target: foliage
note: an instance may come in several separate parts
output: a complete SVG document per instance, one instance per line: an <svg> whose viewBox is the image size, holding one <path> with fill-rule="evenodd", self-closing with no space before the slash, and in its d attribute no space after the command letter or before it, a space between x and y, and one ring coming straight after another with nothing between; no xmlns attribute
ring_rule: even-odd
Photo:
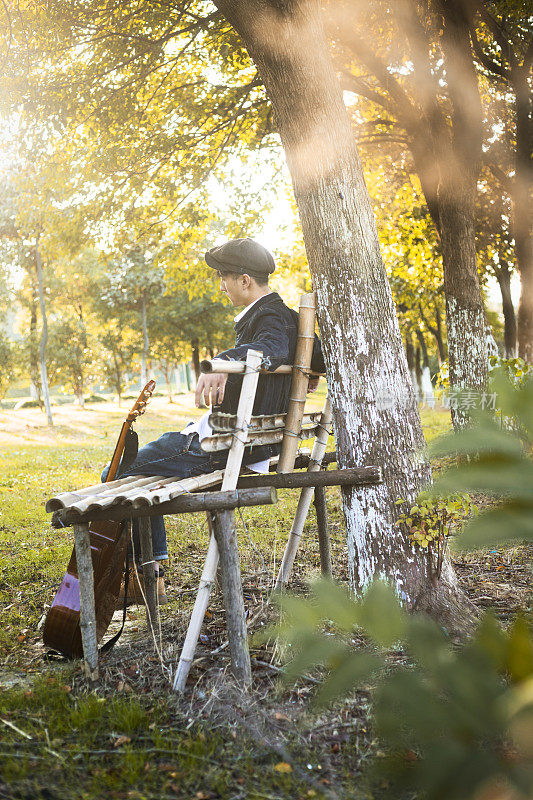
<svg viewBox="0 0 533 800"><path fill-rule="evenodd" d="M489 357L489 376L494 376L501 368L515 384L520 384L526 376L530 374L531 368L523 359L518 357L508 358L493 355ZM441 365L436 382L436 387L446 389L450 387L449 376L448 362L444 361Z"/></svg>
<svg viewBox="0 0 533 800"><path fill-rule="evenodd" d="M401 788L422 793L427 800L468 800L480 789L503 783L525 798L533 788L533 765L529 727L533 722L533 640L525 620L518 618L508 631L504 631L489 614L482 619L472 641L457 651L437 623L404 612L390 587L382 583L373 583L362 597L354 601L344 588L323 579L310 584L310 599L281 596L282 622L274 631L293 656L285 669L285 680L292 681L317 664L327 667L328 673L316 696L319 703L328 703L373 681L376 732L387 749L376 761L375 771ZM387 652L401 643L412 665L388 668ZM362 634L369 639L367 648L354 649L354 635Z"/></svg>
<svg viewBox="0 0 533 800"><path fill-rule="evenodd" d="M91 350L87 335L87 330L83 319L70 314L54 322L50 327L48 365L51 383L56 384L60 383L73 391L80 403L82 402L92 358Z"/></svg>
<svg viewBox="0 0 533 800"><path fill-rule="evenodd" d="M111 319L106 319L97 337L98 345L95 349L98 373L108 387L115 392L120 400L126 385L126 376L135 363L135 355L139 347L139 338L137 333L133 331L119 318L115 316Z"/></svg>
<svg viewBox="0 0 533 800"><path fill-rule="evenodd" d="M15 349L13 344L4 332L0 328L0 400L4 396L9 386L14 374L15 366Z"/></svg>
<svg viewBox="0 0 533 800"><path fill-rule="evenodd" d="M416 503L404 512L397 520L396 525L405 525L409 536L414 545L421 548L427 552L428 565L432 576L437 579L441 577L442 566L447 546L448 537L457 532L457 527L467 518L478 511L477 507L472 501L468 494L455 493L446 497L438 498L432 497L427 491L418 495ZM405 501L401 499L396 502L403 505Z"/></svg>
<svg viewBox="0 0 533 800"><path fill-rule="evenodd" d="M459 464L439 477L431 491L433 495L444 495L459 491L484 492L498 502L467 524L458 543L459 548L466 549L503 542L533 540L533 461L531 456L533 443L533 381L529 375L519 377L521 382L518 386L506 367L495 371L491 387L496 394L500 417L483 409L473 410L471 425L459 434L448 434L431 444L430 453L434 456L461 456ZM501 416L513 421L512 428L502 426Z"/></svg>
<svg viewBox="0 0 533 800"><path fill-rule="evenodd" d="M513 385L517 386L521 385L530 378L533 371L531 366L526 363L523 359L518 357L510 358L504 358L497 356L489 356L489 374L496 374L501 371L507 376Z"/></svg>

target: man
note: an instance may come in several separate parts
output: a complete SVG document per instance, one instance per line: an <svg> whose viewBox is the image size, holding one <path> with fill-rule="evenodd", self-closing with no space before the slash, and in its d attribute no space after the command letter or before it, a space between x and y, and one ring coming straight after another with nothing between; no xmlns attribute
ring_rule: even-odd
<svg viewBox="0 0 533 800"><path fill-rule="evenodd" d="M263 368L270 370L293 362L297 340L298 314L287 307L278 294L269 290L268 279L275 268L274 258L265 248L250 238L238 238L213 248L205 254L206 263L218 273L221 288L234 306L245 306L235 318L236 346L218 354L218 359L245 360L249 348L263 352ZM201 450L201 440L211 434L207 412L199 421L190 424L181 432L169 432L140 449L134 461L120 472L120 477L135 475L157 475L182 478L211 472L224 466L227 459L227 451L207 453ZM203 374L196 387L195 402L198 407L202 400L215 411L236 414L242 381L242 374ZM253 410L253 415L285 413L288 405L291 375L260 375ZM279 451L279 444L245 447L243 462L250 470L267 472L269 459ZM168 558L165 525L162 517L151 517L153 552L157 567L159 562ZM315 335L312 370L325 371L319 340ZM159 568L158 590L160 602L166 602L162 572ZM138 535L134 535L135 557L140 558ZM309 388L315 389L317 381Z"/></svg>

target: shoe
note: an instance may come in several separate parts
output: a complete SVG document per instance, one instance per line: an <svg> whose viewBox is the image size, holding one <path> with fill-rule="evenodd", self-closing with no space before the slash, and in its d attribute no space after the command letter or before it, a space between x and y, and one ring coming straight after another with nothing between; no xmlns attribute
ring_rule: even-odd
<svg viewBox="0 0 533 800"><path fill-rule="evenodd" d="M142 568L138 567L137 572L131 567L129 574L127 606L134 605L145 605L144 594L145 594L144 583ZM156 589L159 605L168 603L168 597L166 593L164 579L164 570L160 565L158 576L156 582ZM123 579L117 600L116 610L120 610L124 609L125 583Z"/></svg>

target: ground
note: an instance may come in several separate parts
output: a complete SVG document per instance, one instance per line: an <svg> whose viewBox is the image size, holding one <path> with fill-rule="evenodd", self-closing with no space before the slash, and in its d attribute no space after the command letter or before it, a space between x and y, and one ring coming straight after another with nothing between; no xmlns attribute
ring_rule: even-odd
<svg viewBox="0 0 533 800"><path fill-rule="evenodd" d="M128 404L120 409L113 403L91 404L84 410L64 404L55 410L56 426L52 432L37 409L0 412L1 517L0 522L1 577L0 686L0 797L13 798L205 798L281 798L333 797L358 799L387 796L387 787L371 785L365 776L365 766L376 749L369 723L367 692L358 693L341 706L316 714L309 705L316 680L311 676L288 688L279 681L277 655L268 645L253 645L254 693L244 701L233 690L228 676L223 614L219 592L214 593L185 699L169 693L169 680L179 652L208 540L204 515L173 517L169 524L170 566L168 572L169 604L161 610L161 628L155 644L146 634L144 609L130 610L126 632L116 648L102 661L102 680L94 692L86 687L79 665L48 657L40 641L39 629L72 549L71 532L51 530L44 500L57 492L95 482L111 452ZM296 502L296 493L282 490L277 506L243 510L238 519L245 597L252 631L258 630L273 613L267 602L277 571ZM480 607L493 609L504 623L527 605L530 551L518 548L477 553L455 561L463 588ZM171 406L165 397L156 397L136 426L142 443L169 429L179 429L198 412L187 394ZM315 520L311 511L292 581L293 590L303 591L306 579L319 570ZM345 546L339 491L333 487L327 491L336 579L346 580ZM450 427L448 412L422 410L425 438L432 438ZM323 401L322 391L311 402L318 409Z"/></svg>

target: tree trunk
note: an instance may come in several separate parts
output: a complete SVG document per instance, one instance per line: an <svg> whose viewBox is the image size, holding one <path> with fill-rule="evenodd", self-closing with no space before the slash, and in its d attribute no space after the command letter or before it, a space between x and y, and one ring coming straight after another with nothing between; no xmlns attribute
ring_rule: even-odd
<svg viewBox="0 0 533 800"><path fill-rule="evenodd" d="M443 338L442 332L442 328L441 311L437 305L435 308L435 315L436 331L435 336L439 353L439 360L441 363L447 359L447 353Z"/></svg>
<svg viewBox="0 0 533 800"><path fill-rule="evenodd" d="M411 330L410 329L406 332L405 341L405 349L408 368L412 386L418 401L417 388L416 364L415 362L415 349L412 340Z"/></svg>
<svg viewBox="0 0 533 800"><path fill-rule="evenodd" d="M201 373L200 365L199 346L198 340L194 340L191 342L192 354L192 361L195 375L196 383L200 377Z"/></svg>
<svg viewBox="0 0 533 800"><path fill-rule="evenodd" d="M449 151L444 148L441 158L441 182L439 186L439 197L449 358L450 388L464 388L483 391L486 385L488 362L486 322L478 274L475 241L475 203L477 195L477 179L481 162L482 126L482 113L478 87L472 56L468 22L462 0L438 0L443 19L442 47L445 58L448 90L451 104L452 136ZM463 425L469 416L460 409L452 410L452 419L456 427Z"/></svg>
<svg viewBox="0 0 533 800"><path fill-rule="evenodd" d="M422 354L421 392L422 402L432 407L434 406L434 396L429 365L429 360L427 348L424 336L420 329L416 329L416 334Z"/></svg>
<svg viewBox="0 0 533 800"><path fill-rule="evenodd" d="M172 390L170 370L170 366L168 362L164 362L166 363L162 366L163 370L169 398L169 403L173 405L173 395Z"/></svg>
<svg viewBox="0 0 533 800"><path fill-rule="evenodd" d="M118 403L119 408L121 407L122 393L122 377L121 368L117 354L113 351L113 365L114 387L117 393Z"/></svg>
<svg viewBox="0 0 533 800"><path fill-rule="evenodd" d="M515 358L517 354L517 326L516 317L511 295L511 270L507 264L495 270L500 289L502 298L502 308L504 319L504 352L506 358Z"/></svg>
<svg viewBox="0 0 533 800"><path fill-rule="evenodd" d="M415 349L415 374L416 378L417 398L420 402L423 396L422 387L422 366L421 361L422 355L419 345Z"/></svg>
<svg viewBox="0 0 533 800"><path fill-rule="evenodd" d="M435 304L435 326L431 325L425 316L421 304L419 304L420 315L427 329L434 337L436 341L438 350L438 357L439 369L443 361L445 361L447 357L442 334L442 329L441 316L439 307Z"/></svg>
<svg viewBox="0 0 533 800"><path fill-rule="evenodd" d="M39 241L37 237L35 245L35 265L38 284L39 297L42 321L42 327L39 351L40 368L41 382L48 425L53 427L53 422L47 373L46 360L46 349L48 338L48 327L44 292L42 263L39 248Z"/></svg>
<svg viewBox="0 0 533 800"><path fill-rule="evenodd" d="M521 293L518 311L518 355L533 366L533 255L531 187L533 183L533 162L532 151L533 133L532 108L533 104L528 79L530 67L525 65L515 67L512 71L511 79L515 92L516 130L516 148L515 175L513 197L513 231L517 264L521 279Z"/></svg>
<svg viewBox="0 0 533 800"><path fill-rule="evenodd" d="M141 355L141 386L144 387L148 380L147 360L149 352L149 341L147 323L147 318L146 299L143 293L141 303L142 332L143 334L143 349Z"/></svg>
<svg viewBox="0 0 533 800"><path fill-rule="evenodd" d="M216 5L239 32L265 83L287 158L302 223L306 250L318 299L319 320L334 418L338 458L342 467L378 464L383 469L384 483L376 487L343 489L343 504L347 530L350 579L357 592L378 576L389 578L407 605L431 611L456 629L459 615L448 613L459 595L455 576L449 565L437 592L431 588L425 557L412 548L404 530L395 524L399 512L398 497L410 502L431 477L428 463L420 453L423 441L420 419L408 371L393 300L380 252L376 227L350 123L330 59L318 2L311 0L282 4L260 0L216 0Z"/></svg>
<svg viewBox="0 0 533 800"><path fill-rule="evenodd" d="M44 409L44 404L42 398L42 392L38 351L39 349L37 341L37 300L32 291L30 311L29 348L30 389L30 393L33 399L36 399L42 412Z"/></svg>

